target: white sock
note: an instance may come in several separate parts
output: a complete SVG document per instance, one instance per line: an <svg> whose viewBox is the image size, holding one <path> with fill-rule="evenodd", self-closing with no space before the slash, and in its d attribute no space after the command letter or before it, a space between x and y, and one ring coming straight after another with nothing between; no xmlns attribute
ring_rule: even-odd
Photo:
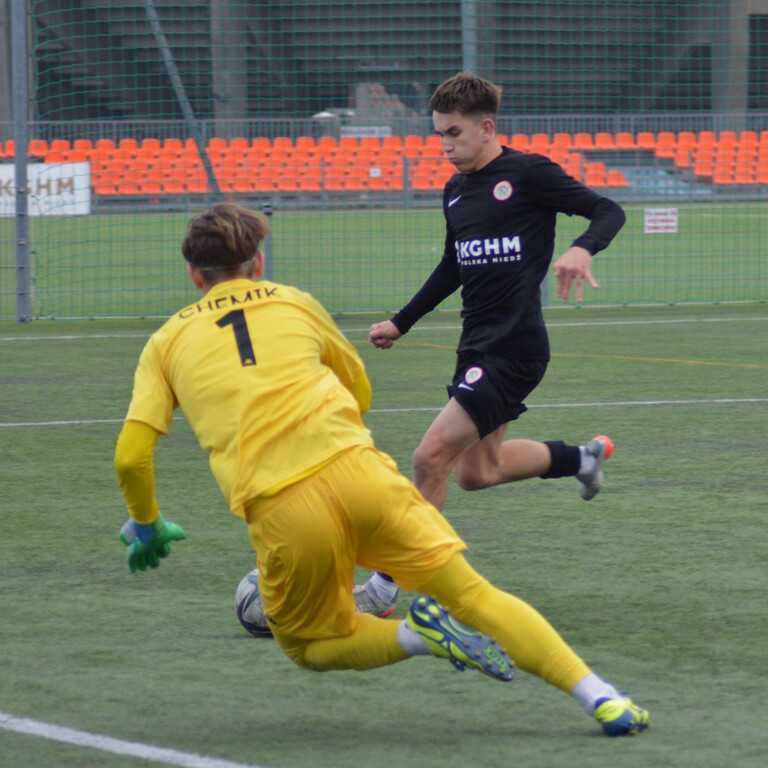
<svg viewBox="0 0 768 768"><path fill-rule="evenodd" d="M399 588L395 583L384 578L376 571L366 583L366 586L379 597L386 602L394 602L397 597Z"/></svg>
<svg viewBox="0 0 768 768"><path fill-rule="evenodd" d="M428 655L429 652L420 636L408 627L404 619L398 626L397 635L397 639L402 649L407 653L411 655Z"/></svg>
<svg viewBox="0 0 768 768"><path fill-rule="evenodd" d="M576 700L584 711L590 716L594 714L596 702L602 698L617 699L621 699L622 696L617 689L610 684L601 679L597 674L590 673L579 681L574 688L571 694Z"/></svg>
<svg viewBox="0 0 768 768"><path fill-rule="evenodd" d="M586 451L586 446L579 446L580 462L579 470L577 474L580 475L589 472L593 469L595 460L594 456Z"/></svg>

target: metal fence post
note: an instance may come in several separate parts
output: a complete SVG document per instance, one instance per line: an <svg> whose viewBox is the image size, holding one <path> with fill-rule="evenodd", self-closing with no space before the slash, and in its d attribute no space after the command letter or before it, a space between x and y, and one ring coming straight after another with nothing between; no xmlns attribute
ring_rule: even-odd
<svg viewBox="0 0 768 768"><path fill-rule="evenodd" d="M23 323L31 321L31 281L29 257L29 244L27 154L29 131L27 116L28 106L28 72L27 17L26 0L12 0L11 17L12 41L12 81L14 160L16 260L16 286L17 321Z"/></svg>

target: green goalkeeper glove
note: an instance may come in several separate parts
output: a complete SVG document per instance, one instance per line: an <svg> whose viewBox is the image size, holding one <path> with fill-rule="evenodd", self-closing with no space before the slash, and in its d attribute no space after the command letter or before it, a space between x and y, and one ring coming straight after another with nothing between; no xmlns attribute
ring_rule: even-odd
<svg viewBox="0 0 768 768"><path fill-rule="evenodd" d="M147 567L158 568L160 558L166 558L170 553L170 542L186 539L185 531L177 524L165 521L160 513L152 524L140 524L131 519L124 524L120 532L120 540L128 549L128 555L127 560L129 569L133 574L137 570L145 571Z"/></svg>

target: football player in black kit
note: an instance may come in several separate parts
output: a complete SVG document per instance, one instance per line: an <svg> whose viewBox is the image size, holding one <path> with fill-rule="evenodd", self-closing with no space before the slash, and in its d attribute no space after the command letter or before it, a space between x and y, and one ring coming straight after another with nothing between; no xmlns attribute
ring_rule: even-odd
<svg viewBox="0 0 768 768"><path fill-rule="evenodd" d="M554 247L557 212L588 218L589 226L552 265L559 298L567 302L574 288L576 301L582 301L584 283L598 287L591 273L592 255L606 248L626 221L621 206L581 184L558 165L540 154L527 154L501 146L495 129L501 90L496 84L465 71L439 84L429 102L436 134L441 138L443 151L458 171L446 184L442 200L446 231L444 255L422 287L392 319L371 325L369 339L379 349L388 349L420 319L461 286L463 326L448 403L431 424L413 455L414 482L427 500L442 511L451 471L463 489L475 490L534 477L549 478L576 476L581 497L589 501L603 486L603 464L614 449L609 437L601 435L580 446L557 441L540 442L527 439L504 440L508 425L527 409L523 402L542 380L550 357L548 337L543 319L540 286L550 268ZM397 595L379 573L358 589L368 591L373 602L380 595L382 612Z"/></svg>

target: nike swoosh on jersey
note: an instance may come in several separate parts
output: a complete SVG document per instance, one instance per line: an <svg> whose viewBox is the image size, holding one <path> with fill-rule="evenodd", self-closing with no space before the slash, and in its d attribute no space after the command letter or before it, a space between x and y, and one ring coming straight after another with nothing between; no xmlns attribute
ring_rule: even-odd
<svg viewBox="0 0 768 768"><path fill-rule="evenodd" d="M457 385L459 387L457 388L462 388L470 391L474 391L473 387L470 387L462 382Z"/></svg>
<svg viewBox="0 0 768 768"><path fill-rule="evenodd" d="M449 201L447 207L449 208L451 207L460 200L462 196L460 195L450 200Z"/></svg>

